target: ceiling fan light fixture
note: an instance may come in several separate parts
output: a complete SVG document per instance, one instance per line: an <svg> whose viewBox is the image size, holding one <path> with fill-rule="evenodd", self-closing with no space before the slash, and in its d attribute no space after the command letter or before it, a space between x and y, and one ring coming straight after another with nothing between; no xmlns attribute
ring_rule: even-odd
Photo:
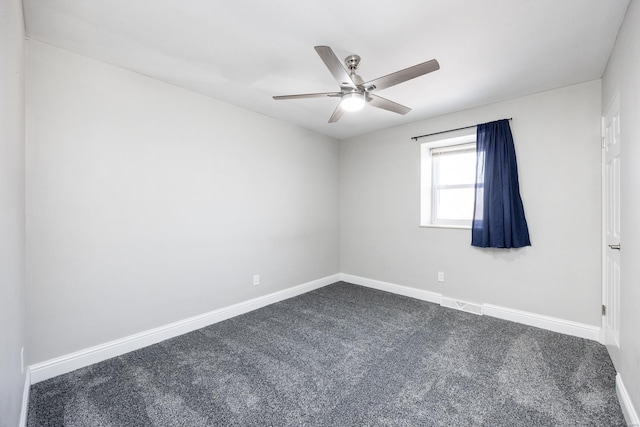
<svg viewBox="0 0 640 427"><path fill-rule="evenodd" d="M366 82L356 73L360 60L359 55L351 55L346 58L344 66L329 46L315 46L314 48L340 87L340 92L309 93L305 94L274 96L274 100L334 97L341 97L340 102L329 119L328 123L336 123L345 112L358 111L366 105L403 115L408 113L412 109L384 98L371 92L385 89L437 70L440 68L438 61L433 59Z"/></svg>
<svg viewBox="0 0 640 427"><path fill-rule="evenodd" d="M343 110L351 112L360 110L365 106L365 101L364 94L357 92L352 92L342 95L341 106Z"/></svg>

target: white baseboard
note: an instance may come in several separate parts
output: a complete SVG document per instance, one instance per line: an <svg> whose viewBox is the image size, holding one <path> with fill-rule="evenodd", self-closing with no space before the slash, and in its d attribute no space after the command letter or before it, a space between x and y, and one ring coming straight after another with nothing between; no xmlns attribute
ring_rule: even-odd
<svg viewBox="0 0 640 427"><path fill-rule="evenodd" d="M472 304L474 314L481 314L556 332L591 340L599 341L601 328L594 326L566 320L489 304L475 304L463 302L465 304ZM340 276L343 281L414 298L438 304L451 308L458 308L449 302L454 300L437 293L418 289L342 273Z"/></svg>
<svg viewBox="0 0 640 427"><path fill-rule="evenodd" d="M31 384L30 373L29 369L26 370L25 381L23 391L21 410L20 414L19 427L27 427L27 422L28 411L30 388Z"/></svg>
<svg viewBox="0 0 640 427"><path fill-rule="evenodd" d="M29 366L32 384L96 363L166 340L263 307L323 287L341 280L340 275L336 274L270 294L239 303L203 314L102 344L49 360Z"/></svg>
<svg viewBox="0 0 640 427"><path fill-rule="evenodd" d="M625 387L619 372L616 376L616 390L622 411L626 422L629 427L640 427L640 419L637 413Z"/></svg>
<svg viewBox="0 0 640 427"><path fill-rule="evenodd" d="M309 282L287 289L216 310L99 345L29 366L30 385L83 367L145 347L263 307L328 285L338 281L342 281L442 305L443 298L441 294L433 292L348 274L340 273ZM486 315L574 336L598 341L600 334L600 328L592 326L489 304L482 304L482 313Z"/></svg>
<svg viewBox="0 0 640 427"><path fill-rule="evenodd" d="M363 286L396 294L414 298L421 300L438 304L441 304L442 295L438 293L390 283L348 274L341 273L340 276L342 281Z"/></svg>
<svg viewBox="0 0 640 427"><path fill-rule="evenodd" d="M489 304L484 304L484 314L489 316L544 329L564 334L578 337L595 341L599 341L600 337L600 328L595 326L580 323L552 317Z"/></svg>

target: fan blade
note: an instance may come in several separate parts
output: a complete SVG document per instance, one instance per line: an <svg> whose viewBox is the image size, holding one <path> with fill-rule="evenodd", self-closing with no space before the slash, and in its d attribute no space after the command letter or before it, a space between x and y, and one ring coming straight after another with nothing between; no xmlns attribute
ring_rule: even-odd
<svg viewBox="0 0 640 427"><path fill-rule="evenodd" d="M301 94L291 95L273 96L274 101L275 100L300 99L306 98L310 98L333 97L340 97L342 93L338 92L332 92L330 93L319 93Z"/></svg>
<svg viewBox="0 0 640 427"><path fill-rule="evenodd" d="M341 103L339 103L329 120L328 123L334 123L338 121L340 119L344 112L344 110L341 105Z"/></svg>
<svg viewBox="0 0 640 427"><path fill-rule="evenodd" d="M366 99L369 104L375 107L383 109L400 114L404 115L411 111L411 108L402 105L381 97L373 94L368 94Z"/></svg>
<svg viewBox="0 0 640 427"><path fill-rule="evenodd" d="M438 61L434 59L431 60L393 73L392 73L368 82L364 84L364 87L369 87L374 84L376 90L384 89L423 75L438 70L440 67Z"/></svg>
<svg viewBox="0 0 640 427"><path fill-rule="evenodd" d="M357 87L344 67L331 48L327 46L315 46L314 48L340 86L345 87L355 88Z"/></svg>

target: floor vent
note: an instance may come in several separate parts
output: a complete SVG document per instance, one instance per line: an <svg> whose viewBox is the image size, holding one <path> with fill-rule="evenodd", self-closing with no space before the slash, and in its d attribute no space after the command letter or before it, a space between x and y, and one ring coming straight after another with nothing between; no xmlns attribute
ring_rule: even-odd
<svg viewBox="0 0 640 427"><path fill-rule="evenodd" d="M442 297L441 304L442 306L459 310L478 315L483 315L483 305L473 303L456 300L450 298Z"/></svg>

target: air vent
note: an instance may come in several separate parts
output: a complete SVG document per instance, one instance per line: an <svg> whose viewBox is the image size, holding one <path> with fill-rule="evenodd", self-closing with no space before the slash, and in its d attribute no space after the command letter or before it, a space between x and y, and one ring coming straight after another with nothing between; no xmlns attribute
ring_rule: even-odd
<svg viewBox="0 0 640 427"><path fill-rule="evenodd" d="M442 306L459 310L478 315L483 315L483 306L479 304L472 303L453 299L449 298L443 297L441 301L441 306Z"/></svg>

